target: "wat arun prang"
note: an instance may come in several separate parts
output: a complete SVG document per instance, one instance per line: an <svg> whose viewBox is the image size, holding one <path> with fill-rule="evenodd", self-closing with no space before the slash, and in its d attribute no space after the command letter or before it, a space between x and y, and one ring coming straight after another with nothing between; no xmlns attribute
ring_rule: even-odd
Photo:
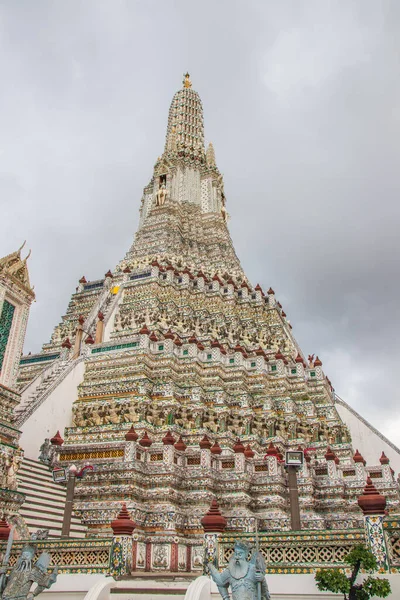
<svg viewBox="0 0 400 600"><path fill-rule="evenodd" d="M64 437L59 456L61 465L94 466L75 486L75 511L88 527L88 535L111 535L110 524L124 501L144 539L155 535L178 536L180 540L198 538L203 532L200 521L215 496L231 531L254 531L256 518L259 531L286 531L291 527L287 477L283 462L285 450L302 448L306 459L298 475L302 528L314 530L363 528L363 516L357 502L369 473L378 489L384 489L388 510L393 513L399 506L398 485L385 455L377 455L375 464L367 466L363 457L352 444L349 430L338 414L333 390L318 357L306 359L293 336L291 326L272 288L265 290L247 280L230 239L223 179L211 143L205 150L202 103L186 74L182 88L172 97L164 151L154 166L153 177L144 190L140 208L140 224L132 246L120 263L101 280L91 281L81 278L64 317L39 355L22 358L19 379L20 390L51 364L56 365L56 380L62 385L76 368L83 371L73 395L63 394L64 413L49 426ZM39 393L19 408L16 424L27 438L38 416L58 390L54 385L43 400Z"/></svg>

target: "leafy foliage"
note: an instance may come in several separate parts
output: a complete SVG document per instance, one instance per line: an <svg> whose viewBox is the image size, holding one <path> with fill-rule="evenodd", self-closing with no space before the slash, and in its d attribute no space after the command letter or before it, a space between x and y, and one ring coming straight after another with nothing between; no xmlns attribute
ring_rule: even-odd
<svg viewBox="0 0 400 600"><path fill-rule="evenodd" d="M330 591L334 593L340 593L347 594L350 590L350 584L349 580L346 576L341 570L337 569L324 569L317 571L315 577L317 588L321 591Z"/></svg>
<svg viewBox="0 0 400 600"><path fill-rule="evenodd" d="M361 568L369 572L376 571L378 566L376 560L373 554L367 549L362 545L356 545L343 560L355 568L358 564L360 569Z"/></svg>
<svg viewBox="0 0 400 600"><path fill-rule="evenodd" d="M376 578L372 577L368 577L363 583L362 591L368 594L365 598L371 598L375 596L380 598L384 598L388 596L391 592L389 581L386 579ZM361 596L360 600L364 600ZM357 600L359 599L357 596Z"/></svg>
<svg viewBox="0 0 400 600"><path fill-rule="evenodd" d="M390 594L391 590L388 580L370 576L360 583L356 583L357 577L361 569L371 573L377 570L378 566L374 555L362 545L359 545L354 547L344 559L346 563L353 567L350 577L347 577L342 569L322 569L317 571L315 577L317 588L321 591L330 591L334 593L342 593L345 600L368 600L373 597L385 598Z"/></svg>

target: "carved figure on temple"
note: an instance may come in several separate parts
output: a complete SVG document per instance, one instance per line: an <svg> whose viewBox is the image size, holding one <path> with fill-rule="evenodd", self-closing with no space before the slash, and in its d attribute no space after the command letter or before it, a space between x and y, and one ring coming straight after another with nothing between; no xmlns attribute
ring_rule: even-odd
<svg viewBox="0 0 400 600"><path fill-rule="evenodd" d="M129 405L129 407L127 411L123 414L123 422L131 423L138 422L139 420L139 416L134 406L133 405Z"/></svg>
<svg viewBox="0 0 400 600"><path fill-rule="evenodd" d="M168 193L166 187L165 183L162 183L156 195L156 206L163 206L165 203L166 198Z"/></svg>
<svg viewBox="0 0 400 600"><path fill-rule="evenodd" d="M265 428L266 428L265 418L263 414L258 412L254 415L252 426L252 431L260 436L263 436ZM268 436L268 432L267 430L267 434Z"/></svg>
<svg viewBox="0 0 400 600"><path fill-rule="evenodd" d="M239 436L243 434L243 421L238 415L234 414L233 415L229 420L227 429L233 433Z"/></svg>
<svg viewBox="0 0 400 600"><path fill-rule="evenodd" d="M188 408L184 407L180 409L179 408L175 415L175 424L180 426L183 427L187 426L188 421L189 419L191 424L189 427L190 429L193 425L193 421L190 420L190 414L187 409Z"/></svg>
<svg viewBox="0 0 400 600"><path fill-rule="evenodd" d="M73 414L72 421L72 426L75 427L81 427L85 426L85 419L83 415L83 410L81 406L78 406Z"/></svg>
<svg viewBox="0 0 400 600"><path fill-rule="evenodd" d="M120 416L117 410L116 405L110 405L106 410L104 418L104 423L108 423L107 424L111 423L115 424L120 422Z"/></svg>
<svg viewBox="0 0 400 600"><path fill-rule="evenodd" d="M314 441L319 441L319 425L315 423L314 422L311 426L311 441L316 442Z"/></svg>
<svg viewBox="0 0 400 600"><path fill-rule="evenodd" d="M287 435L287 428L286 428L284 420L280 420L277 422L276 435L277 436L283 438L281 439L286 439Z"/></svg>
<svg viewBox="0 0 400 600"><path fill-rule="evenodd" d="M329 437L329 430L326 424L321 424L319 430L319 440L322 441L328 441Z"/></svg>
<svg viewBox="0 0 400 600"><path fill-rule="evenodd" d="M114 330L117 332L122 330L122 323L121 316L120 312L117 312L116 316L115 314L114 325Z"/></svg>
<svg viewBox="0 0 400 600"><path fill-rule="evenodd" d="M228 586L231 588L232 600L257 600L258 596L265 600L270 600L270 596L265 577L265 565L263 557L259 552L255 552L250 561L246 560L249 550L247 546L241 542L236 542L233 554L226 569L220 573L212 563L208 564L211 576L215 582L221 595L224 600L229 600ZM260 597L258 594L258 585L260 588Z"/></svg>
<svg viewBox="0 0 400 600"><path fill-rule="evenodd" d="M184 427L187 429L194 429L196 426L193 413L189 411L187 411L186 416L186 422L184 423Z"/></svg>
<svg viewBox="0 0 400 600"><path fill-rule="evenodd" d="M6 467L8 468L6 480L6 487L11 490L16 490L18 486L17 475L20 465L22 458L21 456L16 454L12 457L7 457L6 462Z"/></svg>
<svg viewBox="0 0 400 600"><path fill-rule="evenodd" d="M91 425L98 426L102 424L102 418L100 414L100 410L99 407L95 406L93 407L92 407L87 417L87 421L89 425Z"/></svg>
<svg viewBox="0 0 400 600"><path fill-rule="evenodd" d="M54 584L57 578L57 567L49 574L47 570L50 562L50 555L44 551L33 566L32 563L35 553L35 548L31 545L27 545L23 550L9 576L6 576L7 566L0 567L0 575L1 573L4 588L0 591L2 600L31 600L40 594L43 590L48 589ZM36 583L36 587L31 591L32 586Z"/></svg>
<svg viewBox="0 0 400 600"><path fill-rule="evenodd" d="M351 442L351 438L350 431L347 425L342 425L341 428L341 443L349 443Z"/></svg>
<svg viewBox="0 0 400 600"><path fill-rule="evenodd" d="M158 426L163 426L167 421L167 416L166 411L164 408L160 408L157 413L157 415L155 421L155 425Z"/></svg>
<svg viewBox="0 0 400 600"><path fill-rule="evenodd" d="M218 431L218 423L216 422L216 418L214 414L210 411L206 411L203 422L202 427L211 431L215 433Z"/></svg>
<svg viewBox="0 0 400 600"><path fill-rule="evenodd" d="M49 438L45 438L44 442L43 443L40 447L40 453L38 459L41 462L45 464L49 464L51 461L51 446Z"/></svg>
<svg viewBox="0 0 400 600"><path fill-rule="evenodd" d="M300 423L300 424L297 425L297 434L298 438L304 439L306 441L310 441L310 437L308 426Z"/></svg>
<svg viewBox="0 0 400 600"><path fill-rule="evenodd" d="M288 424L288 429L289 439L292 440L296 438L297 428L297 423L293 421Z"/></svg>
<svg viewBox="0 0 400 600"><path fill-rule="evenodd" d="M149 406L146 411L145 414L145 420L149 423L153 425L155 425L157 411L156 410L154 407Z"/></svg>

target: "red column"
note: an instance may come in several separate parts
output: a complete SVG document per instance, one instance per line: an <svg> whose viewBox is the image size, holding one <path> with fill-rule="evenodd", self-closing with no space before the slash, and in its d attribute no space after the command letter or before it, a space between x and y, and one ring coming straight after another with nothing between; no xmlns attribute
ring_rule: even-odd
<svg viewBox="0 0 400 600"><path fill-rule="evenodd" d="M174 571L178 571L178 544L176 543L172 543L171 546L171 571L176 572Z"/></svg>
<svg viewBox="0 0 400 600"><path fill-rule="evenodd" d="M137 541L133 541L132 544L132 572L136 571L137 565Z"/></svg>
<svg viewBox="0 0 400 600"><path fill-rule="evenodd" d="M191 572L192 568L191 570L192 551L192 546L188 545L187 544L186 551L186 570L187 572Z"/></svg>
<svg viewBox="0 0 400 600"><path fill-rule="evenodd" d="M150 571L151 569L151 542L146 542L145 564L145 571Z"/></svg>

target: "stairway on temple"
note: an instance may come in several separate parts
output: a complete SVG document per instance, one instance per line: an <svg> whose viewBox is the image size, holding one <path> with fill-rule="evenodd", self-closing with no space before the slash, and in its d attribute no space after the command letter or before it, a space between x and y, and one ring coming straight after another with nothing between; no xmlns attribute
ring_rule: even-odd
<svg viewBox="0 0 400 600"><path fill-rule="evenodd" d="M42 396L50 387L52 384L64 370L66 365L66 361L58 361L50 372L29 396L23 399L14 411L15 415L15 421L18 426L25 420L30 408L39 403Z"/></svg>
<svg viewBox="0 0 400 600"><path fill-rule="evenodd" d="M49 538L60 538L66 495L66 488L54 482L48 466L32 459L24 458L18 472L18 491L23 493L26 497L20 511L31 533L39 529L49 529ZM86 528L77 517L73 515L71 523L70 537L81 538L85 537Z"/></svg>
<svg viewBox="0 0 400 600"><path fill-rule="evenodd" d="M159 574L152 572L147 574L143 573L132 574L129 578L125 578L118 581L114 587L110 590L110 600L128 600L134 598L137 600L184 600L186 591L190 584L196 577L197 575L165 573Z"/></svg>

